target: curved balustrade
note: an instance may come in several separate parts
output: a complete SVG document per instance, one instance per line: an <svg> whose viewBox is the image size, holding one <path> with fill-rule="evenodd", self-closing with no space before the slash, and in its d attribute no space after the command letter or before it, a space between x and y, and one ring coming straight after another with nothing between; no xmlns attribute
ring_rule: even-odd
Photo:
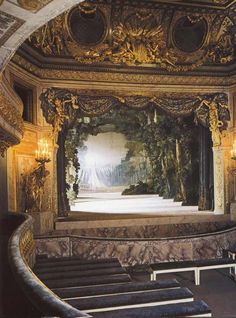
<svg viewBox="0 0 236 318"><path fill-rule="evenodd" d="M64 318L91 317L74 308L63 301L42 283L32 271L31 268L33 267L35 260L35 243L33 237L33 221L30 216L21 214L25 221L18 227L12 235L9 241L8 249L9 261L15 278L27 296L34 305L42 314Z"/></svg>

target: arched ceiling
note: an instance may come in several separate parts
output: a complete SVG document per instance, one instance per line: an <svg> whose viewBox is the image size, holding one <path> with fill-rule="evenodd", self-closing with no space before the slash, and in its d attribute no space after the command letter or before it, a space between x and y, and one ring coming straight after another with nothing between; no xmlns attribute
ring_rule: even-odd
<svg viewBox="0 0 236 318"><path fill-rule="evenodd" d="M0 0L0 71L4 69L5 66L16 50L30 35L33 32L50 20L81 1L82 0L11 0Z"/></svg>
<svg viewBox="0 0 236 318"><path fill-rule="evenodd" d="M32 34L19 49L12 61L21 66L25 65L29 62L30 66L24 66L32 71L32 66L39 69L87 71L102 71L115 72L119 69L141 72L152 71L159 74L183 73L199 71L217 76L227 76L235 74L235 49L236 7L235 1L218 0L204 1L186 1L182 0L162 1L135 1L131 0L121 1L95 0L83 2L64 12L44 25Z"/></svg>

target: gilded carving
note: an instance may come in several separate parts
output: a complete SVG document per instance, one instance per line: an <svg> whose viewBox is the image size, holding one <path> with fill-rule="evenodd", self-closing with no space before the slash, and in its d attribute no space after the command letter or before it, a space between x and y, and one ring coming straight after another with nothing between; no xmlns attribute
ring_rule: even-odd
<svg viewBox="0 0 236 318"><path fill-rule="evenodd" d="M46 93L41 95L42 106L43 105L44 105L46 98L48 105L51 107L43 107L44 114L44 116L46 111L46 117L50 121L48 122L52 124L55 136L59 131L61 131L63 124L70 119L70 115L72 115L70 111L69 107L74 110L78 109L79 107L77 100L77 96L76 96L71 93L70 92L62 96L61 97L60 91L58 95L58 91L54 90L50 89L52 90L47 90Z"/></svg>
<svg viewBox="0 0 236 318"><path fill-rule="evenodd" d="M193 85L201 87L205 85L210 86L226 86L235 84L236 80L235 76L224 76L220 77L208 76L201 77L201 76L180 76L154 74L143 74L124 72L126 73L100 71L102 72L88 71L64 70L58 70L46 68L44 69L39 68L17 54L16 53L12 60L12 61L24 69L25 69L36 76L43 79L65 80L84 81L92 81L118 83L152 84L171 85Z"/></svg>
<svg viewBox="0 0 236 318"><path fill-rule="evenodd" d="M214 36L215 38L215 42L209 46L207 56L209 62L213 63L226 64L230 62L234 59L234 47L233 43L232 32L231 30L234 25L232 21L229 17L225 17L221 24L218 27L218 29Z"/></svg>
<svg viewBox="0 0 236 318"><path fill-rule="evenodd" d="M23 8L30 11L37 11L43 7L47 4L53 0L17 0L18 4Z"/></svg>
<svg viewBox="0 0 236 318"><path fill-rule="evenodd" d="M22 257L28 266L33 267L35 259L34 260L35 255L34 250L35 252L35 242L33 237L33 233L31 229L25 229L20 238L20 242L19 246Z"/></svg>
<svg viewBox="0 0 236 318"><path fill-rule="evenodd" d="M172 8L167 13L161 5L159 9L132 8L127 5L121 10L107 10L107 12L112 12L107 19L112 21L107 32L108 36L99 43L95 45L83 45L76 40L71 35L68 14L64 14L51 21L33 34L29 40L30 44L38 48L46 55L67 56L73 56L74 59L81 64L91 64L107 62L117 65L133 65L152 66L174 72L181 72L193 70L205 63L220 64L226 64L232 61L234 57L233 34L233 29L234 23L227 14L223 18L214 13L193 13L188 15L181 11L176 15ZM187 18L193 24L204 16L204 20L208 26L206 30L208 40L203 42L203 46L198 49L192 54L188 54L179 50L171 39L172 28L174 28L176 19L181 16ZM92 11L97 11L95 6ZM77 10L81 10L80 5Z"/></svg>
<svg viewBox="0 0 236 318"><path fill-rule="evenodd" d="M213 146L220 146L221 144L221 132L223 125L224 127L224 123L221 119L220 121L219 110L219 105L218 105L216 100L218 96L214 96L211 100L207 100L199 98L201 102L197 110L197 113L201 107L205 107L208 108L208 116L209 128L211 132L213 144ZM220 105L221 107L225 107L227 110L227 105L221 104Z"/></svg>
<svg viewBox="0 0 236 318"><path fill-rule="evenodd" d="M24 211L28 213L31 212L40 212L42 209L42 201L43 189L46 179L49 174L49 172L45 167L45 162L43 163L39 163L39 164L32 172L22 175L23 182L22 189L25 201L25 206Z"/></svg>
<svg viewBox="0 0 236 318"><path fill-rule="evenodd" d="M12 104L11 100L5 96L5 95L0 89L0 115L10 126L16 130L21 134L23 134L23 121L22 117L20 113L17 109L13 108L14 107Z"/></svg>
<svg viewBox="0 0 236 318"><path fill-rule="evenodd" d="M48 123L52 124L55 134L62 130L64 125L68 125L73 124L77 117L86 116L98 116L107 112L114 106L125 105L133 108L142 109L147 107L152 104L175 117L184 116L188 116L194 114L196 123L200 123L210 129L214 146L221 146L221 139L222 131L227 128L227 123L230 119L229 109L227 104L228 100L227 95L222 93L218 94L195 96L197 95L183 95L163 93L156 96L144 96L140 95L128 96L120 96L86 95L82 92L70 91L61 89L51 88L43 92L40 97L43 113Z"/></svg>
<svg viewBox="0 0 236 318"><path fill-rule="evenodd" d="M208 98L206 99L199 96L200 103L198 107L195 112L197 121L201 122L204 126L208 126L211 132L212 140L214 146L220 146L221 144L222 133L227 127L227 123L230 119L230 115L227 102L227 98L225 94L218 94L216 95L208 95Z"/></svg>
<svg viewBox="0 0 236 318"><path fill-rule="evenodd" d="M5 84L1 83L0 88L0 155L4 156L7 149L11 146L19 143L22 137L23 133L23 120L20 111L17 109L21 109L22 105L21 106L20 101L18 106L18 100L16 100L15 96L11 95L12 92L8 91L8 87Z"/></svg>

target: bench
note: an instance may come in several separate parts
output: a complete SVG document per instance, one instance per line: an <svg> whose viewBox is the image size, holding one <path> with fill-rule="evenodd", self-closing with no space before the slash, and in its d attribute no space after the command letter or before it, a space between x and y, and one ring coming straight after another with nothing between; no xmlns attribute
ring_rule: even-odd
<svg viewBox="0 0 236 318"><path fill-rule="evenodd" d="M236 273L236 261L235 259L227 258L219 258L217 259L196 260L194 261L182 261L168 262L152 264L150 266L151 276L151 280L156 280L157 273L158 274L191 271L195 272L194 273L195 281L195 285L200 285L200 275L201 271L206 270L224 268L228 268L233 269L234 273Z"/></svg>
<svg viewBox="0 0 236 318"><path fill-rule="evenodd" d="M131 318L129 317L136 318L146 318L171 317L169 318L178 317L211 317L211 310L205 302L197 300L197 301L183 303L163 305L149 307L145 305L139 308L131 308L101 312L94 313L92 314L94 318Z"/></svg>

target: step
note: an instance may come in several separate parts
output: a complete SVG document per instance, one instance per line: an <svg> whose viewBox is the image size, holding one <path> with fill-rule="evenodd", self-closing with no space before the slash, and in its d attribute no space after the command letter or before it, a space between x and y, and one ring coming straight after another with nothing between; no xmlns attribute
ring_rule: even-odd
<svg viewBox="0 0 236 318"><path fill-rule="evenodd" d="M199 300L197 301L174 304L163 305L157 306L145 307L130 309L113 310L104 312L95 312L91 315L95 318L145 318L172 317L170 318L177 317L211 317L211 310L205 302Z"/></svg>
<svg viewBox="0 0 236 318"><path fill-rule="evenodd" d="M85 297L76 299L70 299L66 302L74 307L87 313L91 313L101 311L105 311L113 309L118 309L136 307L142 307L145 305L161 305L169 303L175 303L182 302L193 301L193 294L189 289L185 288L179 288L175 289L167 289L151 291L136 292L113 295L105 295L89 297Z"/></svg>
<svg viewBox="0 0 236 318"><path fill-rule="evenodd" d="M170 279L168 280L149 281L145 282L133 282L127 283L113 284L109 285L109 284L93 286L85 287L79 287L65 288L55 289L52 291L60 297L66 300L69 298L80 297L99 295L103 295L121 293L138 291L153 290L169 288L177 288L181 286L176 279Z"/></svg>
<svg viewBox="0 0 236 318"><path fill-rule="evenodd" d="M96 276L107 275L121 274L126 273L125 269L121 267L117 267L113 268L105 268L86 270L81 270L62 272L46 273L38 274L38 277L46 283L56 279L62 279L82 277Z"/></svg>
<svg viewBox="0 0 236 318"><path fill-rule="evenodd" d="M109 263L120 263L118 259L111 259L91 260L87 260L74 257L70 257L72 258L60 258L48 259L47 261L43 260L37 261L35 265L35 267L36 269L46 267L64 266L71 265L84 265L88 264Z"/></svg>
<svg viewBox="0 0 236 318"><path fill-rule="evenodd" d="M109 263L104 263L88 264L84 264L80 265L76 264L74 265L70 265L62 266L62 265L51 267L44 267L40 268L34 267L34 271L37 276L37 274L46 273L65 272L77 270L85 270L105 268L114 268L121 267L121 264L118 262L113 262Z"/></svg>
<svg viewBox="0 0 236 318"><path fill-rule="evenodd" d="M104 275L98 276L82 277L70 279L54 280L46 282L43 282L50 288L60 288L64 287L85 286L98 285L105 284L109 284L126 282L130 282L131 280L130 276L127 274L117 274L113 275Z"/></svg>

